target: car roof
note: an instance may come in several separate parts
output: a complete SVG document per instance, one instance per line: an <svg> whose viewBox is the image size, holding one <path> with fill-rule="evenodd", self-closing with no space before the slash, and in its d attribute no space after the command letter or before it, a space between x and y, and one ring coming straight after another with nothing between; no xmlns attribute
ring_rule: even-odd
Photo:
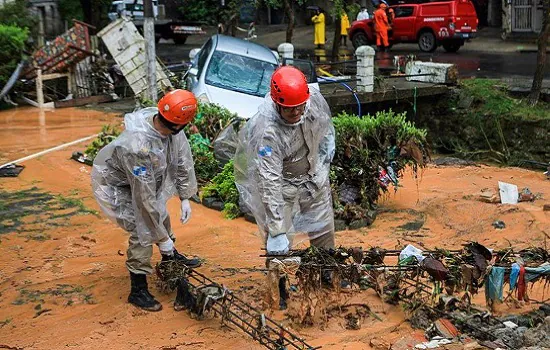
<svg viewBox="0 0 550 350"><path fill-rule="evenodd" d="M221 51L235 54L272 63L277 64L277 59L270 49L262 45L248 41L233 37L219 34L212 36L216 51Z"/></svg>

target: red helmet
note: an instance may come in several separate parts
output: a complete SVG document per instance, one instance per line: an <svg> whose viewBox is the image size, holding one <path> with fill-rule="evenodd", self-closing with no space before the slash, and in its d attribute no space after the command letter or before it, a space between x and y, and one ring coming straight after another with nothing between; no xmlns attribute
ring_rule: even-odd
<svg viewBox="0 0 550 350"><path fill-rule="evenodd" d="M303 104L309 99L310 95L309 89L305 75L297 68L290 66L282 66L275 70L271 79L271 96L274 102L279 105L285 107L294 107Z"/></svg>
<svg viewBox="0 0 550 350"><path fill-rule="evenodd" d="M197 101L193 93L189 91L180 89L176 89L165 94L158 102L158 109L160 114L168 121L175 124L182 125L189 123L194 119L197 111Z"/></svg>

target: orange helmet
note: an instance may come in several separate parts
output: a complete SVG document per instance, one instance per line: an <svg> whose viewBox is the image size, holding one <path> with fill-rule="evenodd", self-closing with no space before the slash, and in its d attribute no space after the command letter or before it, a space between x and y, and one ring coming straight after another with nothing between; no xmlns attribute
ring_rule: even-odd
<svg viewBox="0 0 550 350"><path fill-rule="evenodd" d="M282 66L275 70L271 79L271 97L276 104L285 107L293 107L298 106L306 102L309 98L310 94L309 89L305 75L297 68L290 66Z"/></svg>
<svg viewBox="0 0 550 350"><path fill-rule="evenodd" d="M181 125L187 124L193 120L197 111L197 101L193 93L189 91L180 89L176 89L165 94L158 102L158 109L161 116L169 122L174 124Z"/></svg>

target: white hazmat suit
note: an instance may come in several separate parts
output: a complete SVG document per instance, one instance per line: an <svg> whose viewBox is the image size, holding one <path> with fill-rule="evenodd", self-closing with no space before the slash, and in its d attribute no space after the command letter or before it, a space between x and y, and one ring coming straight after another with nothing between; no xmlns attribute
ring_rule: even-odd
<svg viewBox="0 0 550 350"><path fill-rule="evenodd" d="M163 136L153 127L153 117L158 111L156 106L125 115L125 129L119 137L101 150L95 158L92 173L92 186L94 195L104 213L121 227L131 234L128 252L127 268L134 273L151 273L150 259L152 254L152 245L173 237L166 205L169 198L177 194L182 201L196 195L197 187L192 156L188 141L183 131L176 135Z"/></svg>
<svg viewBox="0 0 550 350"><path fill-rule="evenodd" d="M280 115L270 95L267 95L257 114L248 121L240 132L235 159L235 181L240 194L241 201L254 216L265 242L268 234L274 237L285 233L291 243L296 233L307 233L312 245L328 248L334 248L334 220L329 177L330 165L335 151L335 132L332 124L329 106L319 91L310 88L311 96L307 102L304 114L298 123L288 124Z"/></svg>

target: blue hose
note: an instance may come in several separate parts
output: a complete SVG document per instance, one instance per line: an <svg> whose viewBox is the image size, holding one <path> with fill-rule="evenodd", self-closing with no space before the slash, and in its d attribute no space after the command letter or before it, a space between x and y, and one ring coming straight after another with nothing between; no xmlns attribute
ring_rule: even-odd
<svg viewBox="0 0 550 350"><path fill-rule="evenodd" d="M357 95L355 91L348 85L343 82L339 82L338 80L332 79L325 77L319 76L318 78L333 82L337 82L344 86L344 87L352 93L356 100L358 107L358 116L360 117L362 116L361 105L361 104Z"/></svg>

